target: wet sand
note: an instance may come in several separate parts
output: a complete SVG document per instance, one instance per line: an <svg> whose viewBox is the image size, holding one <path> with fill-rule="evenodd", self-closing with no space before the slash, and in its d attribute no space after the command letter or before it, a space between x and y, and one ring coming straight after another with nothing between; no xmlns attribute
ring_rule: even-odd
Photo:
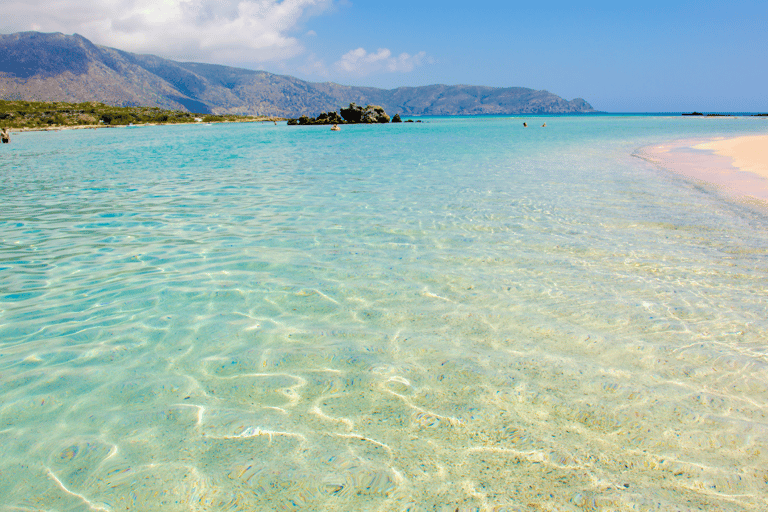
<svg viewBox="0 0 768 512"><path fill-rule="evenodd" d="M641 150L639 156L656 163L676 173L701 181L709 183L729 198L752 203L756 202L768 207L768 135L760 135L708 140L682 140L646 147Z"/></svg>

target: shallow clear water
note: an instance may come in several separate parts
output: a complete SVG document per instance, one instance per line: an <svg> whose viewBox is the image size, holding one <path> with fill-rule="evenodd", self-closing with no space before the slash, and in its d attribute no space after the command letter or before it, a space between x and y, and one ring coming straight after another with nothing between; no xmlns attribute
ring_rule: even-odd
<svg viewBox="0 0 768 512"><path fill-rule="evenodd" d="M728 201L709 186L687 180L633 156L640 147L670 139L767 132L765 118L711 119L606 116L592 117L430 119L426 123L363 127L293 127L252 124L131 128L18 134L0 152L0 504L2 510L700 510L764 510L768 505L768 221L766 211Z"/></svg>

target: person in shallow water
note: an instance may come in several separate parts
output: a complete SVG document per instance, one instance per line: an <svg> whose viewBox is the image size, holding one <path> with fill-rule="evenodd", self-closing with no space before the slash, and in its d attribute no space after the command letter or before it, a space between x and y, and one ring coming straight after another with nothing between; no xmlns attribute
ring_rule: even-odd
<svg viewBox="0 0 768 512"><path fill-rule="evenodd" d="M2 143L9 143L10 141L10 135L6 128L2 128L2 130L0 133L0 140L2 140Z"/></svg>

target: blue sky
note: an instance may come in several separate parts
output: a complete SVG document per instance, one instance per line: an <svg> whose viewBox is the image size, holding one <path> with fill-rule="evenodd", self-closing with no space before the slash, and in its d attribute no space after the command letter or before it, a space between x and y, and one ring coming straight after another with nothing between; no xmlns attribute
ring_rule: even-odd
<svg viewBox="0 0 768 512"><path fill-rule="evenodd" d="M81 34L98 44L175 59L226 64L292 75L307 80L389 88L439 83L529 87L547 90L568 99L583 97L599 110L614 112L705 111L768 111L768 1L735 0L731 2L653 1L643 3L609 2L417 1L366 2L351 0L56 0L5 0L0 30L5 33L32 30Z"/></svg>

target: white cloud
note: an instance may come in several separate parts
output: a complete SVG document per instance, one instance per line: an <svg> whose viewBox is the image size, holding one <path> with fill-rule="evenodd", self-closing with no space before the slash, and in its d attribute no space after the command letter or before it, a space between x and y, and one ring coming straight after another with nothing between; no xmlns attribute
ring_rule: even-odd
<svg viewBox="0 0 768 512"><path fill-rule="evenodd" d="M305 60L303 64L299 65L296 69L303 74L320 78L329 78L329 73L323 60L319 59L315 54L310 54Z"/></svg>
<svg viewBox="0 0 768 512"><path fill-rule="evenodd" d="M366 75L379 72L409 72L428 61L426 53L422 51L414 55L403 53L395 57L389 49L381 48L375 53L369 53L362 47L350 51L343 55L339 61L334 64L335 68L339 71L359 75Z"/></svg>
<svg viewBox="0 0 768 512"><path fill-rule="evenodd" d="M299 30L302 20L329 10L335 0L57 0L5 0L3 4L4 21L0 22L0 28L6 32L33 30L48 32L78 33L97 43L137 53L151 53L174 59L229 63L252 62L285 59L295 56L305 51L299 41L291 35L294 30Z"/></svg>

